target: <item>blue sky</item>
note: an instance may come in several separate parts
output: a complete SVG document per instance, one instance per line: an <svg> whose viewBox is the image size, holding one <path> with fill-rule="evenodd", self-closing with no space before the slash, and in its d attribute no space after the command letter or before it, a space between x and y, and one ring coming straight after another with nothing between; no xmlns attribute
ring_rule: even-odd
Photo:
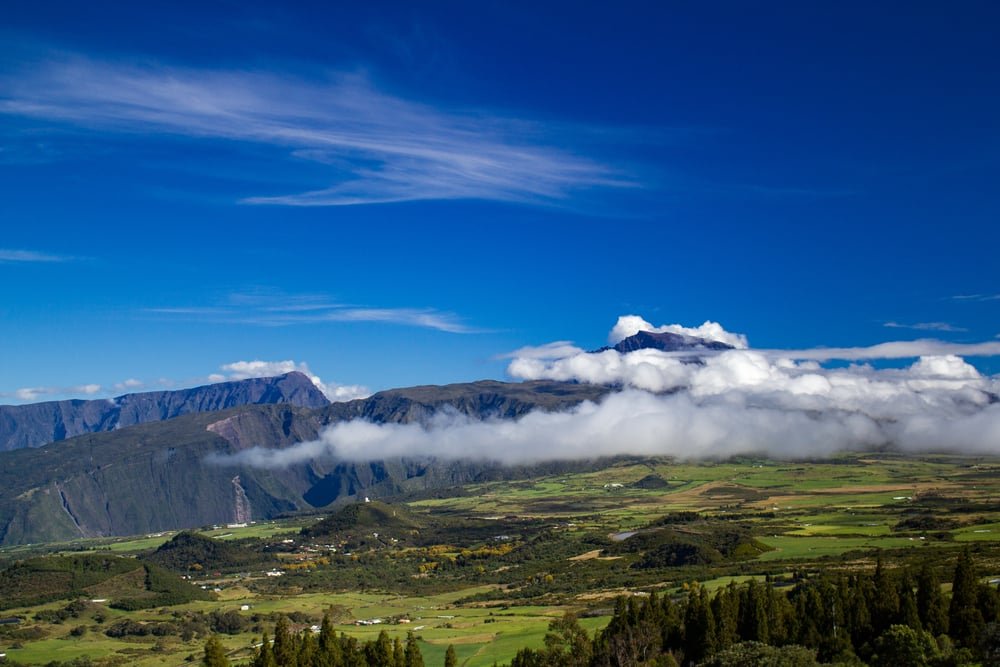
<svg viewBox="0 0 1000 667"><path fill-rule="evenodd" d="M1000 272L996 267L1000 187L1000 47L994 35L1000 11L994 3L620 3L424 3L320 3L281 7L251 3L31 3L5 8L0 49L0 402L117 394L134 389L198 383L238 360L303 362L325 381L378 388L505 377L504 352L565 339L587 348L600 347L620 314L638 314L655 324L718 322L764 349L850 347L927 338L953 343L993 342L1000 333ZM996 356L969 359L988 374L1000 371Z"/></svg>

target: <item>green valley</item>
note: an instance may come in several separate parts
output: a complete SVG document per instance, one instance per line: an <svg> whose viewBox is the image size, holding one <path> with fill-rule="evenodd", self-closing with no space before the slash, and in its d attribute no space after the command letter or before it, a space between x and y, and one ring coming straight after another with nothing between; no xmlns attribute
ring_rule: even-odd
<svg viewBox="0 0 1000 667"><path fill-rule="evenodd" d="M658 459L615 459L580 471L477 483L409 494L403 501L347 503L322 513L245 526L124 538L104 538L7 548L0 553L6 568L0 579L6 617L19 621L0 627L0 643L9 661L30 664L87 657L96 664L182 664L186 658L199 659L207 637L218 634L231 662L251 659L252 646L284 616L296 631L318 628L328 614L338 632L373 641L383 629L402 640L412 631L429 665L440 663L449 643L464 666L510 662L521 648L541 648L550 623L571 611L591 636L609 622L618 598L655 593L681 604L691 589L724 590L729 582L769 581L781 590L828 575L872 574L878 560L896 576L929 568L941 582L950 582L957 558L968 549L984 582L1000 571L1000 508L994 459L945 456L912 457L869 453L807 463L751 459L695 463ZM150 590L139 595L118 590L135 570L167 573L194 594L190 599L168 599ZM57 572L33 599L13 594L25 573ZM103 584L89 574L99 561L107 571Z"/></svg>

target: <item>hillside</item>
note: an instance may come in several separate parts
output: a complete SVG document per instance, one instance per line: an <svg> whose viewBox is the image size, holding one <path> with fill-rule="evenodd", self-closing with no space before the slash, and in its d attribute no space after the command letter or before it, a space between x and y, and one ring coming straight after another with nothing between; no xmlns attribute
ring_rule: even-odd
<svg viewBox="0 0 1000 667"><path fill-rule="evenodd" d="M305 409L283 406L251 406L220 413L194 414L105 433L85 435L39 448L0 453L0 545L105 535L130 534L237 521L239 499L247 500L252 516L267 516L296 509L297 489L308 488L311 471L264 471L211 465L204 460L211 453L234 453L237 448L209 427L234 418L244 438L278 447L317 436L316 426Z"/></svg>
<svg viewBox="0 0 1000 667"><path fill-rule="evenodd" d="M21 622L0 627L0 646L16 664L48 664L54 655L143 666L194 663L212 634L225 643L230 664L245 664L265 631L273 638L282 615L300 637L329 614L333 628L358 641L373 640L383 631L402 640L412 629L431 664L443 664L446 646L455 645L460 664L477 667L511 663L522 649L549 651L546 633L569 611L593 639L605 627L621 650L632 651L636 636L654 642L635 649L653 653L669 650L685 665L704 640L685 641L692 622L727 642L713 644L718 651L739 640L801 644L831 664L988 664L978 653L1000 618L995 580L1000 572L999 462L995 457L911 456L867 452L810 463L753 459L700 462L647 458L606 461L590 470L476 483L437 491L407 503L375 500L330 508L323 520L301 517L249 526L125 540L95 540L73 544L74 556L28 560L0 577L63 598L0 614ZM215 601L165 608L132 609L160 598L144 584L153 560L189 578L185 590L220 589ZM935 660L888 661L882 653L893 624L928 634ZM48 550L65 555L66 544L1 550L8 557ZM958 599L969 622L949 623L950 599ZM602 639L578 645L597 654L612 646ZM752 657L737 663L729 655L710 664L772 664ZM624 653L595 664L641 664ZM108 549L137 556L138 560L109 557ZM14 586L0 587L0 595L20 595ZM636 621L655 624L629 635ZM654 599L660 611L644 617ZM87 549L88 563L72 564Z"/></svg>
<svg viewBox="0 0 1000 667"><path fill-rule="evenodd" d="M427 521L415 516L404 506L400 505L393 506L377 501L347 504L346 505L314 525L302 529L301 534L307 537L316 537L329 536L351 531L392 530L411 530L421 528Z"/></svg>
<svg viewBox="0 0 1000 667"><path fill-rule="evenodd" d="M215 539L195 532L185 531L178 534L143 559L174 571L186 572L191 571L228 571L239 568L260 568L272 566L274 559L256 550L234 543Z"/></svg>
<svg viewBox="0 0 1000 667"><path fill-rule="evenodd" d="M608 393L608 388L596 385L549 381L544 380L514 383L484 380L476 382L445 385L427 385L396 389L379 392L366 399L332 404L317 412L323 424L355 418L363 418L376 423L407 423L424 421L446 405L460 413L478 418L494 417L507 419L520 417L534 410L558 410L586 400L597 401Z"/></svg>
<svg viewBox="0 0 1000 667"><path fill-rule="evenodd" d="M476 418L497 415L512 417L537 409L555 409L602 396L607 389L587 385L547 382L522 383L481 382L441 387L420 387L379 393L370 398L313 409L284 405L250 405L217 412L191 414L102 433L88 434L45 446L0 453L0 544L5 545L93 536L124 535L266 518L368 495L380 498L492 478L523 475L531 469L502 468L490 463L437 462L419 459L396 459L359 463L320 459L294 467L269 469L209 462L210 454L231 454L252 447L280 448L316 438L322 426L359 417L377 422L408 422L426 418L446 406ZM580 462L563 464L559 469L580 468Z"/></svg>
<svg viewBox="0 0 1000 667"><path fill-rule="evenodd" d="M19 562L0 572L0 609L34 605L46 602L84 597L108 599L110 606L126 609L137 609L183 603L198 599L211 599L210 595L158 566L132 558L97 555L78 555L74 556L46 556Z"/></svg>
<svg viewBox="0 0 1000 667"><path fill-rule="evenodd" d="M329 402L304 373L293 372L280 376L219 383L180 390L126 394L112 399L54 401L16 406L0 406L0 451L36 447L84 434L110 431L134 425L165 420L187 414L222 410L242 405L265 404L288 404L299 407L316 408L327 406Z"/></svg>

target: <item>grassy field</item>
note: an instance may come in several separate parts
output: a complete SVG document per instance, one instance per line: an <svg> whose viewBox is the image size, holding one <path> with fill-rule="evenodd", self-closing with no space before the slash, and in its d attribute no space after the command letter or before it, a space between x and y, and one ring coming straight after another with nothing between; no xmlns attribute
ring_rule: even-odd
<svg viewBox="0 0 1000 667"><path fill-rule="evenodd" d="M385 628L392 636L418 635L427 665L442 664L446 646L454 644L461 664L471 667L508 662L519 647L541 645L548 623L568 609L594 612L582 622L592 632L604 626L614 595L640 589L680 590L681 583L698 577L711 588L835 559L844 567L868 566L876 549L901 560L970 545L986 550L984 563L1000 563L992 548L1000 552L1000 461L946 456L903 457L889 454L845 456L814 463L792 463L750 459L726 462L620 461L598 471L470 485L447 497L410 502L412 512L445 517L536 517L552 527L549 539L558 541L533 562L512 566L495 559L477 576L439 575L433 570L404 579L407 588L366 584L362 589L299 590L303 580L280 587L262 588L263 577L218 580L218 600L128 613L93 602L81 616L54 623L32 620L36 614L64 606L66 601L3 613L27 619L20 630L36 628L38 636L16 639L0 634L0 651L21 662L40 663L83 656L132 665L179 665L190 655L199 655L204 639L148 636L112 639L103 630L122 618L153 624L184 613L238 610L256 628L221 638L235 660L249 656L249 647L273 624L272 615L297 613L317 624L327 608L338 611L338 630L367 640ZM626 565L638 556L617 552L610 536L645 530L670 512L696 512L715 525L740 525L767 549L747 560L691 569L630 570ZM174 536L168 533L124 539L94 539L66 544L12 548L0 553L8 561L40 552L96 551L135 555L156 548ZM308 518L203 531L216 539L281 541L317 519ZM485 585L492 575L498 582L509 567L556 583L531 595L523 580ZM357 626L355 620L405 617L410 623ZM576 580L609 582L582 591L558 584ZM407 546L390 553L403 560L418 552ZM454 557L461 549L441 550ZM296 562L290 553L283 562ZM351 567L348 560L335 567Z"/></svg>
<svg viewBox="0 0 1000 667"><path fill-rule="evenodd" d="M391 636L405 640L407 632L413 631L421 640L421 647L428 665L441 664L447 646L454 643L462 665L477 666L509 661L520 647L541 644L549 622L563 613L562 607L524 606L495 609L471 606L456 606L454 601L476 590L467 590L426 597L408 597L385 594L357 593L317 594L265 599L251 594L218 602L199 602L170 608L169 612L154 610L127 613L99 606L78 618L49 628L49 636L6 651L12 659L29 663L40 663L56 660L66 661L85 656L95 659L119 658L129 664L144 666L178 664L187 655L200 653L202 640L184 642L176 638L136 637L113 639L102 634L93 622L97 611L106 617L101 626L106 627L123 618L150 623L164 620L170 613L187 611L236 610L247 604L251 609L242 614L303 613L318 619L331 605L347 615L335 629L363 640L373 639L384 629ZM220 635L233 660L249 657L251 646L260 639L259 633L248 632L235 635ZM29 609L11 609L11 615L27 615L61 606L53 604ZM599 629L608 621L606 617L583 619L583 625L591 631ZM387 622L369 626L357 626L353 621L379 619ZM88 632L78 637L71 635L73 628L88 627ZM410 623L390 624L387 619L404 616Z"/></svg>

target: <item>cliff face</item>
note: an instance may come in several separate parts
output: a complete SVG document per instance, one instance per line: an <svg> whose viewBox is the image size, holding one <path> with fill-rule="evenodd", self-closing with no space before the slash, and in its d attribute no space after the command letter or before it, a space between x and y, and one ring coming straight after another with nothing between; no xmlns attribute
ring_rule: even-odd
<svg viewBox="0 0 1000 667"><path fill-rule="evenodd" d="M485 380L476 382L440 386L436 385L419 386L379 392L366 399L334 404L316 412L323 424L355 418L361 418L377 423L407 423L424 421L445 406L462 414L481 419L489 417L507 419L520 417L533 410L556 410L588 400L597 401L610 390L602 386L551 381L534 381L513 383Z"/></svg>
<svg viewBox="0 0 1000 667"><path fill-rule="evenodd" d="M0 406L0 451L37 447L83 434L109 431L139 424L164 420L187 414L222 410L236 406L258 404L288 404L300 407L315 408L326 406L330 403L304 374L294 372L279 376L220 383L181 390L126 394L113 399L56 401L16 406Z"/></svg>
<svg viewBox="0 0 1000 667"><path fill-rule="evenodd" d="M325 425L357 418L378 422L419 422L446 408L477 418L515 418L534 409L561 409L586 400L596 400L609 391L604 387L554 382L507 383L479 382L441 387L419 387L382 392L366 399L313 408L290 405L245 405L218 412L197 412L173 418L84 435L43 446L0 453L0 544L63 540L82 536L123 535L275 517L281 513L314 507L369 494L380 497L477 480L525 474L525 470L502 468L490 463L400 459L352 462L323 459L285 468L269 469L214 463L211 454L230 454L253 447L281 448L316 438Z"/></svg>

